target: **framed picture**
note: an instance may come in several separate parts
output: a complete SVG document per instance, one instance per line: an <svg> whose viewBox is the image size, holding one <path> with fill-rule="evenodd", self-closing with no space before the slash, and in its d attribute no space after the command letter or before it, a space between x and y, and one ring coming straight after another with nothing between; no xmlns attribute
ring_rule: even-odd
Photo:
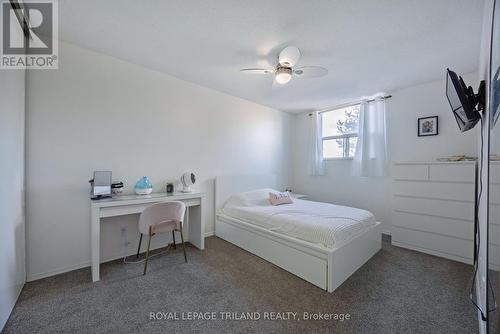
<svg viewBox="0 0 500 334"><path fill-rule="evenodd" d="M431 116L433 117L418 118L418 136L431 136L438 135L438 116Z"/></svg>

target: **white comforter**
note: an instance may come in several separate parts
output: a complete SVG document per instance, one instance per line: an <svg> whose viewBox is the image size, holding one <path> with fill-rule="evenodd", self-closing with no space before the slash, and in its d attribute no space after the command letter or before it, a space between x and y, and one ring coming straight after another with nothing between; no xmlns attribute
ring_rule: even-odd
<svg viewBox="0 0 500 334"><path fill-rule="evenodd" d="M339 247L347 243L354 238L362 234L372 226L376 225L376 220L372 213L365 210L325 203L294 199L294 203L277 206L272 206L265 200L241 200L241 198L231 198L224 206L222 210L223 214L270 230L313 243L320 244L330 248Z"/></svg>

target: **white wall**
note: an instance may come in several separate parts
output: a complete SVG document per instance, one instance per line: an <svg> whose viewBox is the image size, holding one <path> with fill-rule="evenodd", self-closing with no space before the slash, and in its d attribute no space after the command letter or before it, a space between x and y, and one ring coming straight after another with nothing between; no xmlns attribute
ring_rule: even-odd
<svg viewBox="0 0 500 334"><path fill-rule="evenodd" d="M477 156L477 128L465 133L460 133L445 96L445 80L439 80L390 92L394 96L387 100L386 111L388 134L388 143L391 162L410 161L423 161L434 160L439 157L462 153ZM337 203L366 209L374 213L377 219L385 224L384 229L390 231L391 217L391 200L392 194L390 177L380 178L360 178L351 176L351 160L332 160L326 161L326 176L312 177L307 174L307 148L308 118L307 114L296 115L296 127L294 132L293 189L298 192L309 194L312 199L322 201ZM431 137L417 137L417 118L422 117L439 115L439 135ZM477 74L469 74L463 77L467 83L477 89Z"/></svg>
<svg viewBox="0 0 500 334"><path fill-rule="evenodd" d="M25 281L25 235L24 202L24 137L25 115L25 72L21 70L2 70L0 76L0 217L0 332L7 320Z"/></svg>
<svg viewBox="0 0 500 334"><path fill-rule="evenodd" d="M28 76L27 117L27 266L29 280L88 265L90 257L89 188L87 181L91 178L93 170L112 170L114 181L123 180L129 192L140 176L147 175L153 183L154 191L163 191L167 181L177 180L184 171L192 171L199 177L195 188L207 193L207 232L213 231L213 180L216 175L250 173L279 173L284 187L289 177L290 150L289 139L293 117L284 113L208 89L123 61L66 43L60 43L59 71L32 71ZM105 260L135 251L138 240L136 224L137 216L108 219L102 224L101 255ZM127 228L125 237L120 233L123 226ZM123 247L126 241L132 242L128 247Z"/></svg>
<svg viewBox="0 0 500 334"><path fill-rule="evenodd" d="M399 90L392 92L393 97L387 101L387 118L389 133L389 139L390 151L393 162L410 161L420 161L435 160L436 158L456 154L464 154L477 156L478 136L478 127L464 133L460 132L445 95L446 80L439 80L428 83ZM427 137L417 137L417 118L439 115L439 135ZM479 83L477 73L470 73L463 76L465 82L477 91Z"/></svg>

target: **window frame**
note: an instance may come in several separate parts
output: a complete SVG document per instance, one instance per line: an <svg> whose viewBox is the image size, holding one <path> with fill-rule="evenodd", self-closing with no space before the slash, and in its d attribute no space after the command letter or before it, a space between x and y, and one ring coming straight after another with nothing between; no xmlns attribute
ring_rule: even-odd
<svg viewBox="0 0 500 334"><path fill-rule="evenodd" d="M338 111L338 110L347 108L355 106L360 106L361 102L349 105L341 106L320 112L321 122L321 138L322 158L324 161L333 160L353 160L355 156L349 156L349 139L354 137L359 138L359 128L358 131L340 135L328 136L323 136L323 114L330 112ZM343 157L325 157L323 153L323 145L325 140L335 140L338 139L343 139L343 147L342 149L343 153Z"/></svg>

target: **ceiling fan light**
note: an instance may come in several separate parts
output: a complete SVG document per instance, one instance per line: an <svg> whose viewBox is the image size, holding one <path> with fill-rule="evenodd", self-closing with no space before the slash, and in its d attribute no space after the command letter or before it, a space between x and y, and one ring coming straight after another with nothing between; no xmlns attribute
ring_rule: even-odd
<svg viewBox="0 0 500 334"><path fill-rule="evenodd" d="M291 79L292 75L291 70L290 68L279 68L276 72L275 78L276 82L280 84L284 84L288 83Z"/></svg>

